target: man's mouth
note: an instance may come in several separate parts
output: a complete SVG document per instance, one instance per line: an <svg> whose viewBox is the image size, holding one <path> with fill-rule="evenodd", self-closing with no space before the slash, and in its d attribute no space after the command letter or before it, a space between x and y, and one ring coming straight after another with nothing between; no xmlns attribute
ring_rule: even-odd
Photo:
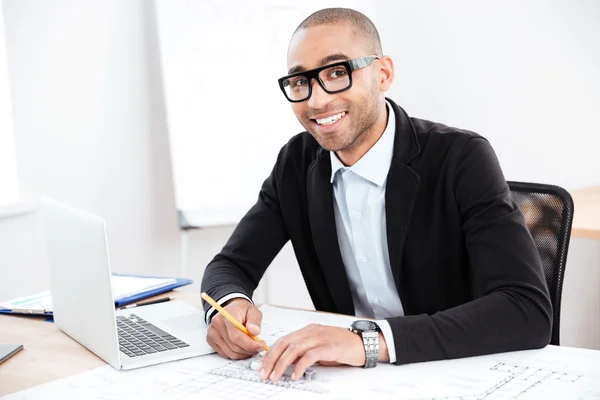
<svg viewBox="0 0 600 400"><path fill-rule="evenodd" d="M326 126L334 123L345 116L347 112L340 112L340 113L332 115L322 118L312 119L319 125Z"/></svg>

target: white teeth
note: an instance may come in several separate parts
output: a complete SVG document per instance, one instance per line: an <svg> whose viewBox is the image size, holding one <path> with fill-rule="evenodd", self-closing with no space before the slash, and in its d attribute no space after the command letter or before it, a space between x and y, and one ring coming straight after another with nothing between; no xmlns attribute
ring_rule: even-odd
<svg viewBox="0 0 600 400"><path fill-rule="evenodd" d="M345 115L345 112L341 112L341 113L325 118L320 119L316 119L316 122L320 125L328 125L333 123L341 118Z"/></svg>

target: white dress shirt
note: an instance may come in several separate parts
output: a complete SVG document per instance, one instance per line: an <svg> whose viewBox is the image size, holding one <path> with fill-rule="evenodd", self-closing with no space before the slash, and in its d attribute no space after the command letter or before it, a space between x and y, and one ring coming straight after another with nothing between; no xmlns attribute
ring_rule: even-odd
<svg viewBox="0 0 600 400"><path fill-rule="evenodd" d="M385 204L385 189L387 176L392 160L395 131L395 118L393 108L386 102L388 113L388 122L383 134L374 146L356 163L351 167L345 167L336 156L334 152L330 152L331 164L331 180L334 192L334 209L338 240L342 258L350 286L356 317L376 318L386 342L391 363L396 361L395 346L390 324L382 318L403 316L404 312L391 271L387 242ZM253 303L251 299L241 293L232 293L218 300L220 305L233 298L244 298ZM208 324L216 310L212 307L205 313Z"/></svg>
<svg viewBox="0 0 600 400"><path fill-rule="evenodd" d="M393 110L388 104L388 122L383 134L375 144L360 160L350 167L344 166L337 157L334 152L330 152L331 166L331 178L334 194L334 209L338 241L350 288L356 315L360 317L376 318L387 344L391 363L395 361L395 347L390 325L382 318L403 316L404 312L391 271L387 243L385 201L386 181L392 158L395 133L395 118Z"/></svg>

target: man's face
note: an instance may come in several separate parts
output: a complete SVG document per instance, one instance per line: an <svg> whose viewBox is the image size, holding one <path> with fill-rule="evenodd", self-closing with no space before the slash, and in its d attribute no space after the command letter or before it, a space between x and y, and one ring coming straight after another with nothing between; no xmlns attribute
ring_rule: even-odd
<svg viewBox="0 0 600 400"><path fill-rule="evenodd" d="M345 91L333 94L327 94L314 79L311 83L313 92L309 99L298 103L291 103L293 111L300 122L324 149L331 151L343 151L360 142L360 138L376 123L379 113L378 101L382 93L379 87L378 60L369 66L352 72L352 87ZM288 53L288 68L300 67L304 70L309 70L340 61L371 55L362 43L356 39L351 27L346 25L331 25L327 24L301 30L292 37Z"/></svg>

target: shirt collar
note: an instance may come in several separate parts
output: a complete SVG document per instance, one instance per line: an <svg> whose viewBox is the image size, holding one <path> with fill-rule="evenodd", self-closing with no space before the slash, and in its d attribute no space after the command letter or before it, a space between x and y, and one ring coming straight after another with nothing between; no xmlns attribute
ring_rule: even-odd
<svg viewBox="0 0 600 400"><path fill-rule="evenodd" d="M346 167L338 158L334 152L330 152L331 168L331 174L330 183L334 182L337 171L341 169L346 170L350 170L364 178L379 186L383 186L388 174L393 154L393 149L395 133L395 117L394 110L386 100L388 115L387 125L382 135L372 148L356 163L351 167Z"/></svg>

